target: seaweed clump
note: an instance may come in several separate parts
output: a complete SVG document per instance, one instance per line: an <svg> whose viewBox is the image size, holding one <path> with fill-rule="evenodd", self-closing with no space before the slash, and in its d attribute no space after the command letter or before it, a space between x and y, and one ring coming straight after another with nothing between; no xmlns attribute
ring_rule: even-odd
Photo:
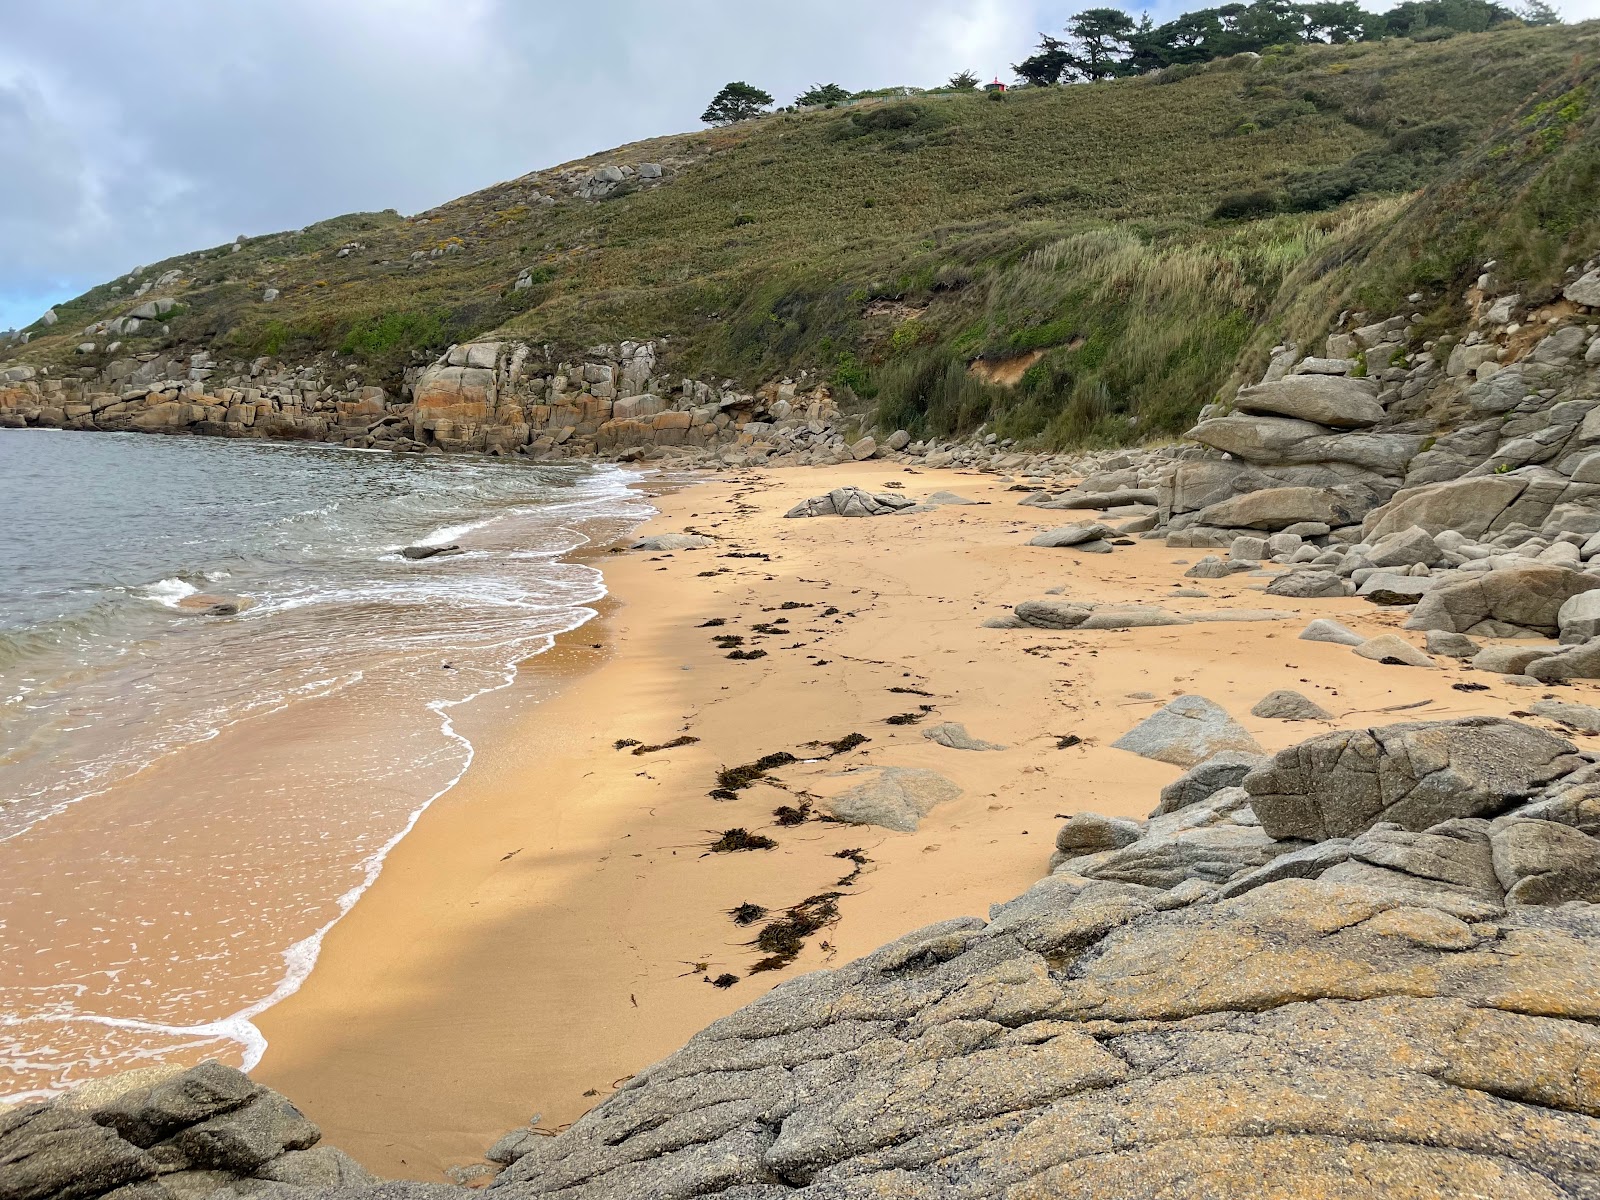
<svg viewBox="0 0 1600 1200"><path fill-rule="evenodd" d="M741 827L726 830L717 841L712 843L708 849L710 853L725 853L775 849L777 844L773 839L760 834L753 834Z"/></svg>
<svg viewBox="0 0 1600 1200"><path fill-rule="evenodd" d="M752 925L766 917L768 910L762 906L751 902L746 902L731 910L729 914L736 924L745 927Z"/></svg>
<svg viewBox="0 0 1600 1200"><path fill-rule="evenodd" d="M768 955L751 967L751 973L779 970L791 964L804 948L805 940L827 926L837 921L840 915L837 903L842 893L829 892L808 897L763 927L752 944Z"/></svg>
<svg viewBox="0 0 1600 1200"><path fill-rule="evenodd" d="M633 755L640 756L699 743L700 739L694 736L684 735L666 743L654 745L647 745L634 743L632 751ZM621 748L620 742L617 748Z"/></svg>
<svg viewBox="0 0 1600 1200"><path fill-rule="evenodd" d="M718 790L734 794L764 780L769 771L798 761L794 755L787 752L776 752L762 756L753 762L719 770L716 781Z"/></svg>

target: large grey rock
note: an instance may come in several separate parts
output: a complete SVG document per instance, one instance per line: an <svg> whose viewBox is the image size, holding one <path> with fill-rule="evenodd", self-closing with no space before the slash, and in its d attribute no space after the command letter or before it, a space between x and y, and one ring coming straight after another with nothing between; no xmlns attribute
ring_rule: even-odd
<svg viewBox="0 0 1600 1200"><path fill-rule="evenodd" d="M216 1062L205 1062L150 1086L128 1090L92 1110L93 1120L114 1129L133 1144L148 1148L182 1128L243 1107L262 1091L244 1073Z"/></svg>
<svg viewBox="0 0 1600 1200"><path fill-rule="evenodd" d="M157 1163L140 1148L122 1139L115 1131L92 1121L87 1114L48 1104L31 1104L0 1111L0 1200L85 1200L156 1175Z"/></svg>
<svg viewBox="0 0 1600 1200"><path fill-rule="evenodd" d="M1131 488L1120 488L1110 492L1069 492L1036 506L1048 510L1104 510L1131 505L1156 505L1159 501L1158 493L1154 489Z"/></svg>
<svg viewBox="0 0 1600 1200"><path fill-rule="evenodd" d="M1384 537L1363 552L1363 556L1371 566L1382 568L1422 565L1433 566L1443 561L1443 551L1430 533L1419 526L1413 526Z"/></svg>
<svg viewBox="0 0 1600 1200"><path fill-rule="evenodd" d="M1346 861L1328 869L1320 878L1331 883L1357 884L1428 895L1445 892L1479 899L1491 904L1500 903L1503 893L1492 862L1488 822L1480 820L1448 820L1419 833L1390 823L1381 823L1352 840Z"/></svg>
<svg viewBox="0 0 1600 1200"><path fill-rule="evenodd" d="M948 722L927 728L923 732L924 738L951 749L974 751L992 751L1005 750L1004 746L972 737L961 723Z"/></svg>
<svg viewBox="0 0 1600 1200"><path fill-rule="evenodd" d="M1531 664L1554 653L1554 648L1519 646L1492 646L1481 650L1471 661L1476 670L1507 675L1523 675Z"/></svg>
<svg viewBox="0 0 1600 1200"><path fill-rule="evenodd" d="M1263 750L1251 735L1222 708L1201 696L1186 695L1178 697L1113 743L1115 747L1149 758L1186 768L1194 766L1222 751L1230 750L1259 755Z"/></svg>
<svg viewBox="0 0 1600 1200"><path fill-rule="evenodd" d="M1560 723L1580 732L1590 734L1600 734L1600 708L1575 702L1555 700L1540 700L1529 706L1532 713Z"/></svg>
<svg viewBox="0 0 1600 1200"><path fill-rule="evenodd" d="M1600 591L1587 591L1576 594L1563 603L1557 614L1560 641L1567 644L1576 644L1600 636Z"/></svg>
<svg viewBox="0 0 1600 1200"><path fill-rule="evenodd" d="M1281 880L1318 878L1331 868L1349 859L1352 840L1340 838L1314 843L1275 857L1262 866L1234 877L1217 889L1216 899L1228 899Z"/></svg>
<svg viewBox="0 0 1600 1200"><path fill-rule="evenodd" d="M1332 715L1306 696L1291 689L1282 689L1269 694L1252 708L1252 715L1260 718L1293 721L1316 720L1332 720Z"/></svg>
<svg viewBox="0 0 1600 1200"><path fill-rule="evenodd" d="M1048 629L1071 629L1079 627L1093 614L1094 605L1081 602L1043 600L1021 602L1014 610L1017 620L1027 626Z"/></svg>
<svg viewBox="0 0 1600 1200"><path fill-rule="evenodd" d="M890 515L916 506L915 500L911 497L891 492L873 494L857 487L841 487L821 496L814 497L800 502L785 513L786 518L802 518L827 516L858 517Z"/></svg>
<svg viewBox="0 0 1600 1200"><path fill-rule="evenodd" d="M1331 572L1313 569L1302 569L1290 572L1274 580L1265 590L1268 595L1290 598L1325 598L1342 597L1347 594L1344 581Z"/></svg>
<svg viewBox="0 0 1600 1200"><path fill-rule="evenodd" d="M1124 847L1096 855L1091 859L1068 860L1059 868L1088 878L1167 890L1187 881L1223 883L1240 874L1257 869L1277 857L1302 847L1302 843L1272 839L1250 821L1219 820L1194 827L1151 833Z"/></svg>
<svg viewBox="0 0 1600 1200"><path fill-rule="evenodd" d="M668 552L706 548L716 544L715 539L704 535L677 533L653 535L636 540L631 547L635 551Z"/></svg>
<svg viewBox="0 0 1600 1200"><path fill-rule="evenodd" d="M1484 648L1476 642L1462 634L1446 631L1427 631L1425 639L1425 647L1427 653L1464 660L1474 658Z"/></svg>
<svg viewBox="0 0 1600 1200"><path fill-rule="evenodd" d="M1444 631L1487 636L1511 636L1526 630L1550 638L1558 633L1559 612L1571 597L1600 588L1600 577L1559 566L1529 566L1485 572L1475 578L1457 580L1429 590L1418 603L1406 625L1408 629Z"/></svg>
<svg viewBox="0 0 1600 1200"><path fill-rule="evenodd" d="M254 1178L305 1188L339 1188L373 1184L377 1182L375 1177L346 1153L330 1146L316 1146L312 1148L287 1152L263 1164L255 1173Z"/></svg>
<svg viewBox="0 0 1600 1200"><path fill-rule="evenodd" d="M1351 432L1331 433L1326 427L1310 422L1280 417L1237 415L1204 420L1186 436L1251 463L1269 467L1305 464L1344 464L1399 479L1426 439L1419 434Z"/></svg>
<svg viewBox="0 0 1600 1200"><path fill-rule="evenodd" d="M1584 274L1565 288L1563 294L1566 299L1575 304L1593 308L1600 308L1600 270L1593 270Z"/></svg>
<svg viewBox="0 0 1600 1200"><path fill-rule="evenodd" d="M918 768L882 767L873 770L873 777L826 801L826 806L835 817L841 820L878 826L900 832L915 832L924 817L938 805L958 798L963 791L958 785L934 771Z"/></svg>
<svg viewBox="0 0 1600 1200"><path fill-rule="evenodd" d="M1562 682L1574 679L1600 679L1600 637L1578 645L1566 647L1558 652L1538 659L1527 667L1526 674L1545 683Z"/></svg>
<svg viewBox="0 0 1600 1200"><path fill-rule="evenodd" d="M1431 669L1437 665L1425 654L1410 643L1397 635L1389 634L1370 639L1353 648L1353 652L1361 657L1389 665L1399 665Z"/></svg>
<svg viewBox="0 0 1600 1200"><path fill-rule="evenodd" d="M1115 536L1114 531L1105 525L1094 523L1090 524L1070 524L1036 535L1027 544L1031 546L1054 548L1076 548L1086 551L1102 551L1110 548L1103 544L1103 539Z"/></svg>
<svg viewBox="0 0 1600 1200"><path fill-rule="evenodd" d="M1264 754L1229 750L1219 752L1193 767L1177 780L1162 789L1159 804L1151 815L1156 816L1177 811L1203 802L1222 789L1240 786L1245 776L1265 762Z"/></svg>
<svg viewBox="0 0 1600 1200"><path fill-rule="evenodd" d="M993 912L993 921L954 920L906 936L858 962L786 982L632 1079L560 1135L519 1158L494 1185L515 1200L675 1200L716 1195L731 1200L1098 1200L1102 1198L1327 1197L1364 1200L1470 1195L1515 1200L1585 1196L1600 1159L1600 1087L1594 1077L1600 934L1582 913L1538 907L1501 910L1465 892L1388 889L1285 878L1219 903L1192 903L1210 890L1185 884L1171 891L1057 875Z"/></svg>
<svg viewBox="0 0 1600 1200"><path fill-rule="evenodd" d="M1354 836L1384 821L1418 833L1448 819L1493 815L1581 765L1572 743L1524 724L1495 718L1475 717L1452 721L1411 723L1331 733L1280 752L1269 764L1249 774L1243 783L1264 829L1274 837L1312 841Z"/></svg>
<svg viewBox="0 0 1600 1200"><path fill-rule="evenodd" d="M1143 834L1143 828L1139 822L1092 813L1080 813L1069 817L1057 834L1055 845L1058 853L1068 856L1078 856L1119 849L1137 842Z"/></svg>
<svg viewBox="0 0 1600 1200"><path fill-rule="evenodd" d="M1384 421L1385 411L1377 399L1378 387L1368 380L1318 373L1289 375L1277 381L1239 389L1235 405L1242 411L1288 417L1339 428L1369 427Z"/></svg>
<svg viewBox="0 0 1600 1200"><path fill-rule="evenodd" d="M1496 823L1491 835L1493 867L1509 904L1557 905L1571 902L1600 903L1600 841L1575 828L1550 820L1507 819Z"/></svg>
<svg viewBox="0 0 1600 1200"><path fill-rule="evenodd" d="M308 1149L320 1139L320 1130L284 1098L273 1093L263 1092L246 1105L184 1129L172 1138L170 1144L191 1165L202 1168L248 1174L287 1151Z"/></svg>
<svg viewBox="0 0 1600 1200"><path fill-rule="evenodd" d="M1474 541L1498 526L1502 517L1527 488L1527 480L1508 476L1470 477L1401 491L1386 504L1370 513L1363 522L1363 539L1369 543L1417 527L1434 536L1453 529Z"/></svg>
<svg viewBox="0 0 1600 1200"><path fill-rule="evenodd" d="M1286 487L1262 490L1224 500L1201 510L1198 520L1202 524L1215 527L1278 531L1296 524L1311 522L1335 526L1355 525L1365 514L1366 507L1329 488Z"/></svg>

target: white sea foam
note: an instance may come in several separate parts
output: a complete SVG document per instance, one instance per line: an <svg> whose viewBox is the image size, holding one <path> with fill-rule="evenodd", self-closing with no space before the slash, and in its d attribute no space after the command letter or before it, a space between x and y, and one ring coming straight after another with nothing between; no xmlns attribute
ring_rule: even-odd
<svg viewBox="0 0 1600 1200"><path fill-rule="evenodd" d="M246 1070L258 1063L267 1046L254 1018L299 989L316 964L324 938L378 879L389 854L414 828L425 812L460 781L476 757L475 747L454 725L454 709L515 682L518 663L550 649L559 635L579 627L597 615L592 605L608 593L599 570L559 559L589 541L569 523L594 517L632 524L655 512L631 487L644 476L616 469L578 481L569 498L511 505L474 519L443 525L421 539L421 544L446 544L476 532L482 545L439 564L444 570L378 571L360 579L359 563L374 561L372 548L355 554L351 568L320 578L292 569L303 555L328 552L329 541L295 546L289 559L268 560L269 576L262 580L250 547L233 569L185 567L183 573L197 579L233 578L258 601L234 622L249 653L281 655L278 663L301 663L297 687L266 688L268 680L251 678L248 712L198 706L143 749L149 753L134 771L216 736L238 723L280 711L301 699L340 690L361 674L328 676L342 655L357 652L447 653L458 669L439 676L467 685L460 694L428 700L412 697L437 719L439 735L457 750L435 764L445 770L410 809L387 840L353 864L359 882L332 899L319 926L281 951L282 972L270 993L219 1019L190 1024L96 1013L88 996L68 1009L0 1013L0 1027L80 1024L147 1034L157 1045L117 1048L108 1062L88 1061L105 1050L86 1055L77 1073L99 1073L217 1043L232 1044ZM200 589L175 574L130 594L172 609ZM362 540L361 511L332 516L340 500L301 516L325 521L338 541ZM115 779L96 775L116 764L78 759L73 774L81 785L68 803L104 792ZM153 672L131 685L157 703L172 698L168 676ZM6 1039L4 1058L27 1069L29 1046L49 1047L39 1036ZM531 518L535 524L484 538L481 533L503 520ZM177 623L204 647L208 623ZM323 605L329 614L310 626L295 613ZM405 616L397 623L371 619L373 605ZM417 516L429 500L420 494L400 496ZM182 1012L186 989L173 989L162 999ZM525 572L541 561L553 564L530 579ZM215 696L225 706L236 697L224 690ZM51 802L40 819L66 806ZM205 670L204 657L193 659L193 670ZM9 1099L45 1093L27 1090Z"/></svg>
<svg viewBox="0 0 1600 1200"><path fill-rule="evenodd" d="M199 589L194 585L177 578L166 578L139 589L140 594L169 608L177 608L182 600L198 593Z"/></svg>

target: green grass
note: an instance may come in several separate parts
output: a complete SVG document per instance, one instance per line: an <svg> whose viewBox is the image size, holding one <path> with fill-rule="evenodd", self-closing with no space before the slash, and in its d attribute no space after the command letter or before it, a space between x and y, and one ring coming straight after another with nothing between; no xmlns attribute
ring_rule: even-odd
<svg viewBox="0 0 1600 1200"><path fill-rule="evenodd" d="M676 180L596 204L539 205L531 178L500 184L408 221L392 213L358 214L152 266L185 270L173 341L290 358L337 351L353 372L387 385L452 341L500 330L568 354L619 338L666 337L670 370L756 382L805 367L827 369L859 414L920 431L954 434L986 422L1008 435L1054 444L1111 443L1172 433L1282 336L1319 330L1356 295L1376 310L1415 289L1457 298L1473 261L1492 248L1522 269L1546 273L1594 242L1596 159L1588 142L1596 29L1582 26L1297 49L1099 85L1013 92L1004 104L975 93L932 94L755 121L598 154L587 164L665 162L682 168ZM129 306L106 285L61 308L64 331ZM1041 356L1014 387L984 383L969 367L1027 351ZM1288 212L1252 204L1231 220L1213 216L1224 197L1259 191ZM29 357L67 356L70 338L38 336ZM513 282L531 269L536 286L517 293ZM260 302L265 286L281 289L277 303Z"/></svg>

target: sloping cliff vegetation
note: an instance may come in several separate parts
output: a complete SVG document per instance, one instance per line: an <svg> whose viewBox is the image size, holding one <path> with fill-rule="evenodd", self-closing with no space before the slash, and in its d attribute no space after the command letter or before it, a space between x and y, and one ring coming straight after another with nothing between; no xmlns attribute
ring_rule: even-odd
<svg viewBox="0 0 1600 1200"><path fill-rule="evenodd" d="M982 425L1048 445L1107 444L1181 432L1224 385L1257 372L1276 341L1318 337L1342 308L1395 312L1413 293L1441 330L1458 318L1482 259L1497 255L1528 289L1555 287L1559 270L1593 244L1596 141L1591 96L1600 30L1587 26L1503 29L1436 40L1292 46L1088 85L1018 89L999 102L980 92L929 94L795 112L639 144L492 187L413 218L362 213L156 263L62 305L7 356L59 372L98 370L114 357L186 349L289 363L336 354L346 374L389 387L452 344L497 331L552 347L552 356L619 339L664 339L674 370L751 384L809 367L829 374L844 405L915 433L950 436ZM157 295L176 300L173 310L132 330L84 331Z"/></svg>

